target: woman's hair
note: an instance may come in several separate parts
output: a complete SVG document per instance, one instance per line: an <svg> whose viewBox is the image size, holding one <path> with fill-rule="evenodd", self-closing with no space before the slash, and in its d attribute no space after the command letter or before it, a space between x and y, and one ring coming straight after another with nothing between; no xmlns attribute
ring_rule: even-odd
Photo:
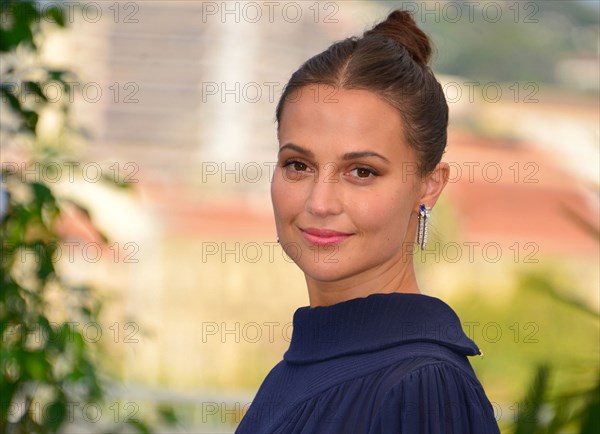
<svg viewBox="0 0 600 434"><path fill-rule="evenodd" d="M279 126L285 102L307 85L321 84L330 85L340 89L361 89L373 92L384 99L401 113L407 143L417 154L418 174L423 176L432 171L440 161L445 149L447 138L448 108L442 88L428 65L432 50L429 38L416 24L411 14L407 11L395 10L385 20L364 33L362 37L350 37L332 44L327 50L310 58L293 74L284 89L276 109L276 119Z"/></svg>

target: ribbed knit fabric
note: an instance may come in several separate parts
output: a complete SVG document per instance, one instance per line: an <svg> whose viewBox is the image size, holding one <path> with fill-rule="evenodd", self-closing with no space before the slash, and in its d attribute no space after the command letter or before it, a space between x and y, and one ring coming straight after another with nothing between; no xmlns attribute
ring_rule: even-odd
<svg viewBox="0 0 600 434"><path fill-rule="evenodd" d="M235 434L301 433L330 434L355 433L499 433L492 407L467 358L481 353L475 343L464 334L459 318L449 306L437 298L418 294L391 293L387 294L373 294L327 306L298 308L294 314L291 344L282 359L266 377Z"/></svg>

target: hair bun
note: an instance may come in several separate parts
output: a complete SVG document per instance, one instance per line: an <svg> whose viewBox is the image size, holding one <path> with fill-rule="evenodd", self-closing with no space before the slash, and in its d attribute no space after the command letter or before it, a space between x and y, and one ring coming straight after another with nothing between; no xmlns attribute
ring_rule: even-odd
<svg viewBox="0 0 600 434"><path fill-rule="evenodd" d="M387 19L364 33L363 37L370 35L379 34L393 40L405 48L408 52L413 60L423 66L428 65L432 52L432 48L429 38L417 25L411 13L404 10L395 10L388 15Z"/></svg>

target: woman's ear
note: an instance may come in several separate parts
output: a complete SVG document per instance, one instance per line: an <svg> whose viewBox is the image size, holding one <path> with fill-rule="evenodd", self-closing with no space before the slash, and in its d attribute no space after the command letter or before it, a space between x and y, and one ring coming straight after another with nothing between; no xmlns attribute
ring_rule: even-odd
<svg viewBox="0 0 600 434"><path fill-rule="evenodd" d="M421 191L418 203L415 205L417 206L416 213L419 210L420 204L424 204L428 207L433 208L448 181L450 172L450 168L448 164L444 162L440 162L436 166L433 171L426 175L421 182Z"/></svg>

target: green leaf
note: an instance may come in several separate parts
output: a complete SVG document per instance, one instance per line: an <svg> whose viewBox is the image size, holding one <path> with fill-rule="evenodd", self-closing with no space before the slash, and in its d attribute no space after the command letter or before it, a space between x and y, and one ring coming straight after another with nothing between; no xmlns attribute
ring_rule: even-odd
<svg viewBox="0 0 600 434"><path fill-rule="evenodd" d="M524 400L519 403L517 419L515 425L515 429L514 434L531 434L536 433L537 429L541 426L539 419L540 411L542 407L548 386L550 370L549 365L543 364L538 367L530 390Z"/></svg>
<svg viewBox="0 0 600 434"><path fill-rule="evenodd" d="M10 41L10 33L6 31L4 31L0 26L0 52L7 52L14 48L13 41ZM4 19L4 17L0 17L0 21Z"/></svg>
<svg viewBox="0 0 600 434"><path fill-rule="evenodd" d="M12 90L13 86L4 82L0 88L0 91L2 95L2 100L6 99L12 109L21 115L22 111L21 105L19 100L14 94Z"/></svg>
<svg viewBox="0 0 600 434"><path fill-rule="evenodd" d="M580 434L587 434L600 433L600 374L599 372L596 386L590 393L589 401L583 411L582 417L582 421L580 430Z"/></svg>
<svg viewBox="0 0 600 434"><path fill-rule="evenodd" d="M67 411L66 405L66 401L56 401L45 407L42 413L43 417L43 425L49 432L53 432L57 431L59 427L63 424Z"/></svg>
<svg viewBox="0 0 600 434"><path fill-rule="evenodd" d="M64 11L60 8L57 6L52 6L46 10L46 15L47 17L52 19L57 25L61 27L65 27Z"/></svg>
<svg viewBox="0 0 600 434"><path fill-rule="evenodd" d="M40 281L45 282L51 274L55 273L55 268L52 259L52 251L49 250L54 246L43 243L36 243L35 251L37 252L39 264L38 265L37 276Z"/></svg>
<svg viewBox="0 0 600 434"><path fill-rule="evenodd" d="M43 337L47 339L45 343L46 345L54 343L56 339L54 331L49 321L44 315L40 313L37 319L37 323L40 329L40 332Z"/></svg>
<svg viewBox="0 0 600 434"><path fill-rule="evenodd" d="M158 407L158 409L159 415L163 421L170 425L175 425L178 421L178 419L173 408L170 406L166 406L162 405Z"/></svg>
<svg viewBox="0 0 600 434"><path fill-rule="evenodd" d="M23 90L26 94L30 93L30 92L38 96L44 100L46 102L48 101L47 97L46 97L38 83L31 81L24 81L22 84Z"/></svg>
<svg viewBox="0 0 600 434"><path fill-rule="evenodd" d="M62 323L58 328L54 335L55 343L58 350L62 352L67 348L67 344L73 340L72 335L73 331L70 325L66 323Z"/></svg>
<svg viewBox="0 0 600 434"><path fill-rule="evenodd" d="M11 29L10 41L13 46L16 47L21 44L27 45L33 48L36 48L35 42L33 38L33 33L32 28L34 23L40 19L40 15L34 5L28 1L20 1L12 3L11 13L13 18L13 25Z"/></svg>
<svg viewBox="0 0 600 434"><path fill-rule="evenodd" d="M49 188L45 185L41 183L37 182L33 182L31 185L35 196L36 201L42 204L49 203L55 205L56 201L54 196Z"/></svg>
<svg viewBox="0 0 600 434"><path fill-rule="evenodd" d="M76 361L80 361L84 353L85 346L85 342L81 334L78 330L70 330L70 338L72 341L72 348Z"/></svg>
<svg viewBox="0 0 600 434"><path fill-rule="evenodd" d="M22 110L21 113L23 120L24 126L23 124L23 129L32 133L35 134L37 125L39 118L39 116L37 112L29 110Z"/></svg>
<svg viewBox="0 0 600 434"><path fill-rule="evenodd" d="M27 1L2 1L0 9L0 14L3 22L12 22L12 26L7 28L3 27L2 41L0 44L0 49L2 52L11 51L21 44L27 45L31 47L36 48L34 41L32 27L33 23L39 20L39 13L31 2Z"/></svg>
<svg viewBox="0 0 600 434"><path fill-rule="evenodd" d="M69 71L60 69L49 69L46 71L49 81L58 81L62 83L66 86L65 90L69 91L70 89L70 85L69 85L64 81L63 76L69 74Z"/></svg>
<svg viewBox="0 0 600 434"><path fill-rule="evenodd" d="M46 380L48 371L49 371L50 367L47 361L43 352L27 352L25 355L25 367L27 372L31 378L37 381L41 382Z"/></svg>
<svg viewBox="0 0 600 434"><path fill-rule="evenodd" d="M149 428L145 423L140 420L135 419L137 420L127 420L127 423L133 426L139 433L146 434L150 434L151 432Z"/></svg>

